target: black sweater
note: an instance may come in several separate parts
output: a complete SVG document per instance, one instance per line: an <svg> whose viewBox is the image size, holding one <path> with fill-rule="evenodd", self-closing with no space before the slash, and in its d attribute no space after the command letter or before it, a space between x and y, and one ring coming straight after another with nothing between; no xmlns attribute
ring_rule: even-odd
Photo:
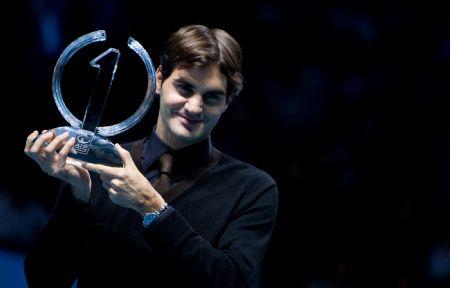
<svg viewBox="0 0 450 288"><path fill-rule="evenodd" d="M69 187L62 189L51 218L42 231L36 247L28 253L25 262L25 273L30 287L70 287L77 278L79 287L259 287L261 264L271 236L277 211L278 194L276 183L268 174L248 164L223 154L217 164L212 167L180 196L169 203L170 207L156 223L148 228L142 227L142 218L136 211L113 204L96 175L92 175L91 203L88 207L73 199Z"/></svg>

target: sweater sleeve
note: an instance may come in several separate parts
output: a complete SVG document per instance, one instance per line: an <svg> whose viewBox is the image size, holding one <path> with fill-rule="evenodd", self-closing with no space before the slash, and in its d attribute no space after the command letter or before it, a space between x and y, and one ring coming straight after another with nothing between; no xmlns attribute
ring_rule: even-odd
<svg viewBox="0 0 450 288"><path fill-rule="evenodd" d="M88 209L88 205L78 201L73 198L70 186L66 184L62 184L52 215L40 233L39 237L36 244L27 254L25 258L24 267L27 282L30 287L70 287L77 277L83 252L82 248L85 244L86 224Z"/></svg>
<svg viewBox="0 0 450 288"><path fill-rule="evenodd" d="M153 248L176 265L186 272L187 277L192 277L192 281L200 286L213 287L258 287L262 261L270 240L276 217L278 201L277 185L273 182L247 194L239 204L215 247L195 231L177 210L172 208L166 211L165 216L144 232L144 237Z"/></svg>

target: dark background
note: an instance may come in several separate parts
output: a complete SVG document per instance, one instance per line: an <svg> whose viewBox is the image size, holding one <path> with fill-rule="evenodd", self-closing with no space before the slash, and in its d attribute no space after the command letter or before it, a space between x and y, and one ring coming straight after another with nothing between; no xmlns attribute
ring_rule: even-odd
<svg viewBox="0 0 450 288"><path fill-rule="evenodd" d="M449 140L450 15L447 8L431 1L414 4L409 1L265 1L183 2L161 1L60 1L40 0L17 2L3 11L2 30L2 85L1 106L3 166L0 183L0 248L21 255L32 246L54 203L58 183L43 174L35 164L22 153L26 136L34 130L66 125L52 100L51 81L54 66L61 52L72 40L91 31L105 29L111 38L111 46L121 48L128 36L135 37L149 52L157 66L161 47L169 35L183 25L197 23L224 29L236 38L243 48L245 85L241 96L231 105L213 134L213 143L223 152L253 164L269 173L278 182L280 199L277 223L264 266L264 285L270 287L450 287L450 144ZM124 119L140 100L143 80L138 66L122 61L120 82L116 81L105 118L106 125ZM82 113L89 91L80 65L69 71L65 95L76 113ZM146 136L155 122L156 104L143 121L129 131L111 140L124 141Z"/></svg>

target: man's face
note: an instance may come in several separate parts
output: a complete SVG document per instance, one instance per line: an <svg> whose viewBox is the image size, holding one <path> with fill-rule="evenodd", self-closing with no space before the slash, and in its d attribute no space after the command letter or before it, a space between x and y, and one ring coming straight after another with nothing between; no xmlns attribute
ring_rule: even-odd
<svg viewBox="0 0 450 288"><path fill-rule="evenodd" d="M198 68L176 68L169 77L162 82L162 73L158 70L157 77L157 91L160 95L160 106L156 131L158 135L163 141L174 149L178 149L205 139L211 132L217 123L227 106L226 99L226 91L227 83L226 78L220 71L218 65L209 65L209 66Z"/></svg>

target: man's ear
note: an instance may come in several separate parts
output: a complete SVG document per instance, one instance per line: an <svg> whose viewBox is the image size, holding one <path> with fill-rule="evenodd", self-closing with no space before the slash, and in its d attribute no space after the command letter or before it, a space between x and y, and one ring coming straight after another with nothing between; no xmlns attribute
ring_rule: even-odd
<svg viewBox="0 0 450 288"><path fill-rule="evenodd" d="M230 103L228 102L227 102L223 111L222 110L222 114L225 113Z"/></svg>
<svg viewBox="0 0 450 288"><path fill-rule="evenodd" d="M156 94L160 95L163 80L163 76L161 70L162 69L160 65L157 69L156 74Z"/></svg>

